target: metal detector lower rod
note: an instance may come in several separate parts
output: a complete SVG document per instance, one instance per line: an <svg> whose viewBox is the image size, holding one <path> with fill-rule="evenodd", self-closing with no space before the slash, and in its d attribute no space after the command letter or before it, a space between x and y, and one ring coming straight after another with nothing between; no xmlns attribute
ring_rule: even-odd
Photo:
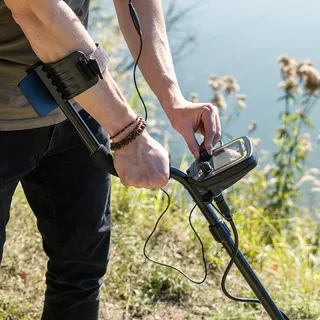
<svg viewBox="0 0 320 320"><path fill-rule="evenodd" d="M90 151L92 153L93 153L99 148L100 144L96 138L89 129L86 124L80 116L78 116L77 112L73 105L67 100L60 104L60 107L66 116L70 121L87 147Z"/></svg>
<svg viewBox="0 0 320 320"><path fill-rule="evenodd" d="M235 245L231 237L231 233L226 225L215 213L211 205L206 205L197 191L190 184L187 180L187 176L182 172L174 168L171 168L171 178L181 183L185 187L196 203L208 222L210 231L215 239L222 244L231 257L233 254ZM238 268L257 297L271 318L273 320L284 320L284 318L272 299L264 287L239 249L235 259L235 263Z"/></svg>

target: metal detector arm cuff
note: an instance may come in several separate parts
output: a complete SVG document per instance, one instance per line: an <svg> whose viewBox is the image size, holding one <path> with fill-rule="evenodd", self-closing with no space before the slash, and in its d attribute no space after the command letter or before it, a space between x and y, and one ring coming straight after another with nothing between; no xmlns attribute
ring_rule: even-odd
<svg viewBox="0 0 320 320"><path fill-rule="evenodd" d="M64 58L54 63L43 63L43 67L44 69L52 80L54 84L62 94L62 97L67 100L71 99L82 93L93 86L101 79L103 79L103 74L107 67L109 60L108 56L102 47L98 44L96 44L97 48L91 54L87 56L81 51L76 51Z"/></svg>

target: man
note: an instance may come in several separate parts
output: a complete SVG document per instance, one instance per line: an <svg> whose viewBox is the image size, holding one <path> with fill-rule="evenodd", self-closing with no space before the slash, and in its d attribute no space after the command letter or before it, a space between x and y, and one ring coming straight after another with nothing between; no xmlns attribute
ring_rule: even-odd
<svg viewBox="0 0 320 320"><path fill-rule="evenodd" d="M13 193L20 180L30 205L37 218L38 227L43 239L44 249L49 259L46 277L47 288L42 319L77 320L98 319L99 289L107 265L110 235L110 214L109 209L110 177L93 164L86 149L69 122L64 120L59 108L46 117L37 117L17 87L24 76L27 68L39 59L46 63L55 62L78 50L88 55L96 49L95 44L84 27L87 23L89 0L0 0L0 241L0 260L5 239L5 227L9 218L9 209ZM208 103L190 103L183 98L175 75L168 43L160 0L135 0L134 4L139 15L143 30L144 49L139 66L146 80L158 98L173 127L182 134L195 158L199 159L199 146L195 136L196 131L203 134L205 147L210 153L220 134L220 124L217 109ZM75 98L84 110L80 111L87 124L102 143L108 144L108 136L118 135L112 141L116 143L122 140L135 129L137 116L128 104L107 69L97 84ZM134 140L114 153L114 164L122 183L128 186L151 188L163 187L169 179L169 161L167 151L143 130ZM130 17L127 0L114 0L121 29L133 56L137 56L139 40Z"/></svg>

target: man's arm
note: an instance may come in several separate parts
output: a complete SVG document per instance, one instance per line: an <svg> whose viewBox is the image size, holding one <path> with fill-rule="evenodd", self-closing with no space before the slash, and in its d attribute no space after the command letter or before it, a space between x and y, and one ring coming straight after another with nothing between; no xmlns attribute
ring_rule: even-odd
<svg viewBox="0 0 320 320"><path fill-rule="evenodd" d="M61 0L4 0L11 10L15 20L21 27L29 41L33 49L42 62L48 63L54 62L63 58L75 51L80 50L87 55L94 51L96 47L94 42L87 32L82 24L67 4ZM105 81L100 81L91 89L80 95L76 99L79 103L84 108L98 120L104 126L111 136L122 129L124 123L130 123L136 116L129 106L113 81L107 69L104 75Z"/></svg>
<svg viewBox="0 0 320 320"><path fill-rule="evenodd" d="M213 146L220 136L220 124L217 108L208 103L203 103L193 104L185 100L182 95L176 78L167 36L162 8L162 0L133 0L132 2L138 13L142 28L143 47L142 56L139 62L139 67L149 85L159 100L174 128L180 132L184 137L192 153L198 158L199 156L199 146L193 133L198 132L203 134L205 146L208 151L212 150ZM120 26L133 57L136 58L139 50L139 38L131 20L128 8L128 0L114 0Z"/></svg>
<svg viewBox="0 0 320 320"><path fill-rule="evenodd" d="M44 62L54 62L79 49L87 55L96 49L94 42L69 6L63 0L5 0L6 5L12 11L13 17L23 30L37 56ZM167 151L144 131L138 138L122 149L116 152L114 157L115 167L123 184L139 187L155 188L165 186L169 177L169 163ZM112 136L137 117L132 109L131 109L107 69L104 74L104 79L100 81L93 87L75 98L84 109L86 109ZM127 132L123 132L114 142L123 139Z"/></svg>
<svg viewBox="0 0 320 320"><path fill-rule="evenodd" d="M136 9L142 26L143 49L141 58L139 62L139 67L143 73L144 77L164 108L169 107L174 100L183 99L176 77L170 51L161 4L162 0L151 0L147 1L141 0L133 0L132 3ZM127 0L114 0L114 2L121 30L125 38L133 57L136 58L138 54L140 42L139 37L133 25L129 12Z"/></svg>

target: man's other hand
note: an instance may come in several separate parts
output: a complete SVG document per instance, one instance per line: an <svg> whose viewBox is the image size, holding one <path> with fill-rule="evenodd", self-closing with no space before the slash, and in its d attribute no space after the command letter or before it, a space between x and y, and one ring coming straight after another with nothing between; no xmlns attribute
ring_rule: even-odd
<svg viewBox="0 0 320 320"><path fill-rule="evenodd" d="M216 107L209 103L193 103L186 100L178 100L168 107L164 108L172 125L184 138L191 152L197 160L199 160L200 154L200 147L198 141L196 140L195 133L201 133L204 137L204 146L208 153L211 154L214 146L219 140L221 133L221 126L217 107Z"/></svg>

